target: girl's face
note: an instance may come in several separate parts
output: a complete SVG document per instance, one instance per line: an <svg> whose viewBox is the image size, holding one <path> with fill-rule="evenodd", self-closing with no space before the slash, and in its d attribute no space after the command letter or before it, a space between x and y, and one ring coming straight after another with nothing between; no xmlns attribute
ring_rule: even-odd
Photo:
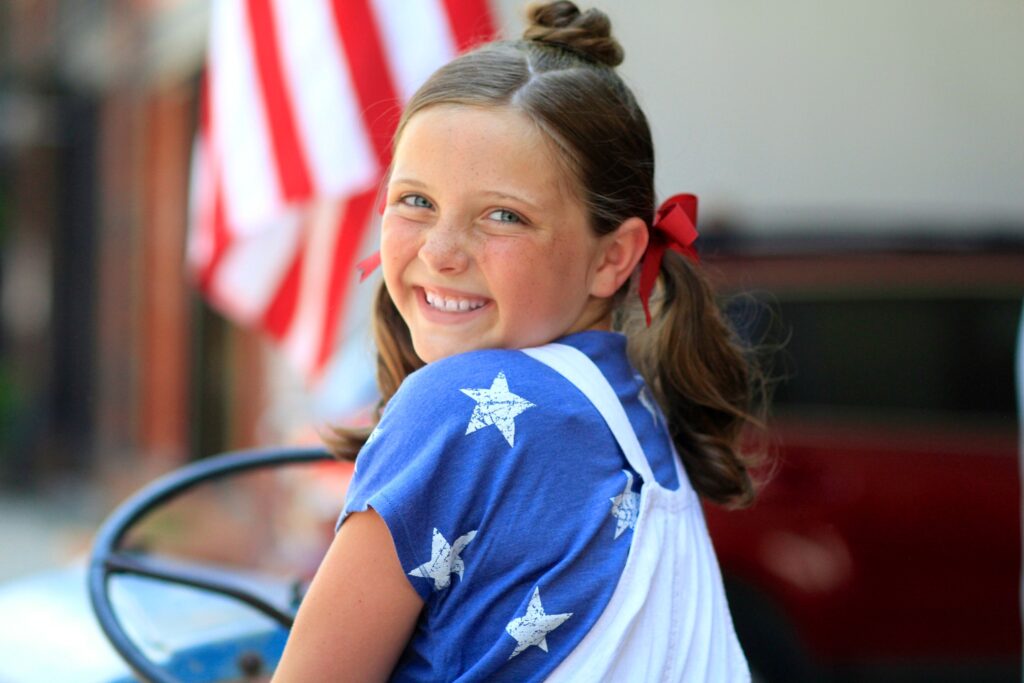
<svg viewBox="0 0 1024 683"><path fill-rule="evenodd" d="M525 114L506 108L435 105L413 115L405 126L395 152L383 220L381 247L383 274L388 291L409 328L416 352L426 363L469 350L488 348L522 348L544 344L568 333L608 325L607 301L593 295L595 272L601 257L602 240L591 233L585 208L555 157L552 145Z"/></svg>

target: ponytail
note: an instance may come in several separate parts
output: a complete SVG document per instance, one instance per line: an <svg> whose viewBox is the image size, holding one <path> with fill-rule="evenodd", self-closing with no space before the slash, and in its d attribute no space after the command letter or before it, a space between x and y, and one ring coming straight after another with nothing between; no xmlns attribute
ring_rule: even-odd
<svg viewBox="0 0 1024 683"><path fill-rule="evenodd" d="M763 385L757 366L741 344L719 308L710 285L702 269L670 250L664 255L658 288L651 300L653 319L648 328L638 304L623 304L618 311L617 325L627 336L630 359L652 390L666 417L670 434L693 486L700 495L716 503L734 507L747 507L754 499L756 488L750 469L756 462L741 451L741 441L748 426L761 427L763 422L753 411L755 400Z"/></svg>

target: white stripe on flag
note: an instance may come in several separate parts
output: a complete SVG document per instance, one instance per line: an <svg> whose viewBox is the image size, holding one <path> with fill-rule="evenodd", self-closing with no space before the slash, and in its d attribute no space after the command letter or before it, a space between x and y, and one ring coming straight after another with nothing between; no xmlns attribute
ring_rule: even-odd
<svg viewBox="0 0 1024 683"><path fill-rule="evenodd" d="M211 128L209 136L212 146L208 151L218 160L222 176L227 223L235 234L243 235L258 229L274 227L270 220L281 206L281 195L276 172L276 161L270 147L268 124L257 75L247 13L243 1L226 0L214 3L211 21L211 47L208 74L209 83Z"/></svg>
<svg viewBox="0 0 1024 683"><path fill-rule="evenodd" d="M435 70L455 56L456 48L445 9L440 0L421 0L415 3L404 0L372 0L373 8L378 19L382 40L388 54L390 67L395 86L402 101L407 101Z"/></svg>
<svg viewBox="0 0 1024 683"><path fill-rule="evenodd" d="M311 407L314 419L320 421L337 420L338 416L350 416L373 404L378 395L375 379L376 356L371 329L372 311L375 305L375 293L382 274L378 269L364 282L358 282L359 274L353 271L350 276L349 295L344 315L339 321L341 331L337 338L345 340L345 344L340 348L324 370L323 381L311 396ZM360 254L372 253L379 248L379 229L367 229L359 251ZM379 226L379 219L374 212L374 228Z"/></svg>
<svg viewBox="0 0 1024 683"><path fill-rule="evenodd" d="M315 195L323 197L336 197L363 189L375 181L381 171L368 141L368 137L354 94L354 90L329 5L323 2L291 2L276 0L278 36L285 80L289 87L302 145L310 163Z"/></svg>
<svg viewBox="0 0 1024 683"><path fill-rule="evenodd" d="M340 333L338 339L347 339L361 327L365 332L370 329L371 313L375 305L375 291L382 276L380 267L367 280L361 281L362 274L354 269L348 274L349 282L348 314L339 319ZM370 218L371 223L364 232L357 254L371 254L379 250L381 217L374 211ZM373 336L367 332L369 338Z"/></svg>
<svg viewBox="0 0 1024 683"><path fill-rule="evenodd" d="M244 324L254 323L260 320L281 282L303 237L301 230L302 212L294 209L277 215L272 223L258 228L248 237L234 241L226 251L210 285L211 297L233 318Z"/></svg>
<svg viewBox="0 0 1024 683"><path fill-rule="evenodd" d="M316 367L325 323L325 313L336 242L341 237L338 228L343 202L320 200L309 207L305 221L304 260L299 286L298 307L282 345L287 357L308 377Z"/></svg>

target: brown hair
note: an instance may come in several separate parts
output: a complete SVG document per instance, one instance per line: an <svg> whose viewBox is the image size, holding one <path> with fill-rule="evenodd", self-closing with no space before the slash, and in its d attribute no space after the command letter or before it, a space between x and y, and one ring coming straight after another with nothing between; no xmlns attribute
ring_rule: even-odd
<svg viewBox="0 0 1024 683"><path fill-rule="evenodd" d="M650 225L655 208L653 147L648 123L633 95L613 68L623 61L622 49L611 35L609 17L594 8L581 13L572 2L560 1L531 6L528 10L529 25L522 40L492 42L459 57L436 71L410 100L399 122L396 143L409 119L424 108L440 104L513 108L529 116L560 150L597 235L609 234L630 217L640 217ZM718 309L712 291L700 269L670 251L665 256L652 308L654 321L648 329L625 285L616 297L615 327L628 334L630 358L649 384L665 414L672 438L696 491L714 502L740 506L753 501L754 486L739 444L744 426L757 422L751 410L755 374L747 356ZM377 416L407 375L423 365L412 345L409 331L382 283L375 304L374 331L378 352L377 375L381 397ZM370 431L336 428L329 442L338 457L353 459Z"/></svg>

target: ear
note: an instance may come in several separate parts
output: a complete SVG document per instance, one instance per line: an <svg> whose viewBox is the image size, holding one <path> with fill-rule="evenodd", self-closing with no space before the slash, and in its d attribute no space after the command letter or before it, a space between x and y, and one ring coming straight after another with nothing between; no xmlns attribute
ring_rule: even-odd
<svg viewBox="0 0 1024 683"><path fill-rule="evenodd" d="M615 294L632 273L646 249L649 237L646 223L638 217L632 217L623 222L615 231L601 237L596 261L597 265L591 285L590 295L601 298L608 298Z"/></svg>

